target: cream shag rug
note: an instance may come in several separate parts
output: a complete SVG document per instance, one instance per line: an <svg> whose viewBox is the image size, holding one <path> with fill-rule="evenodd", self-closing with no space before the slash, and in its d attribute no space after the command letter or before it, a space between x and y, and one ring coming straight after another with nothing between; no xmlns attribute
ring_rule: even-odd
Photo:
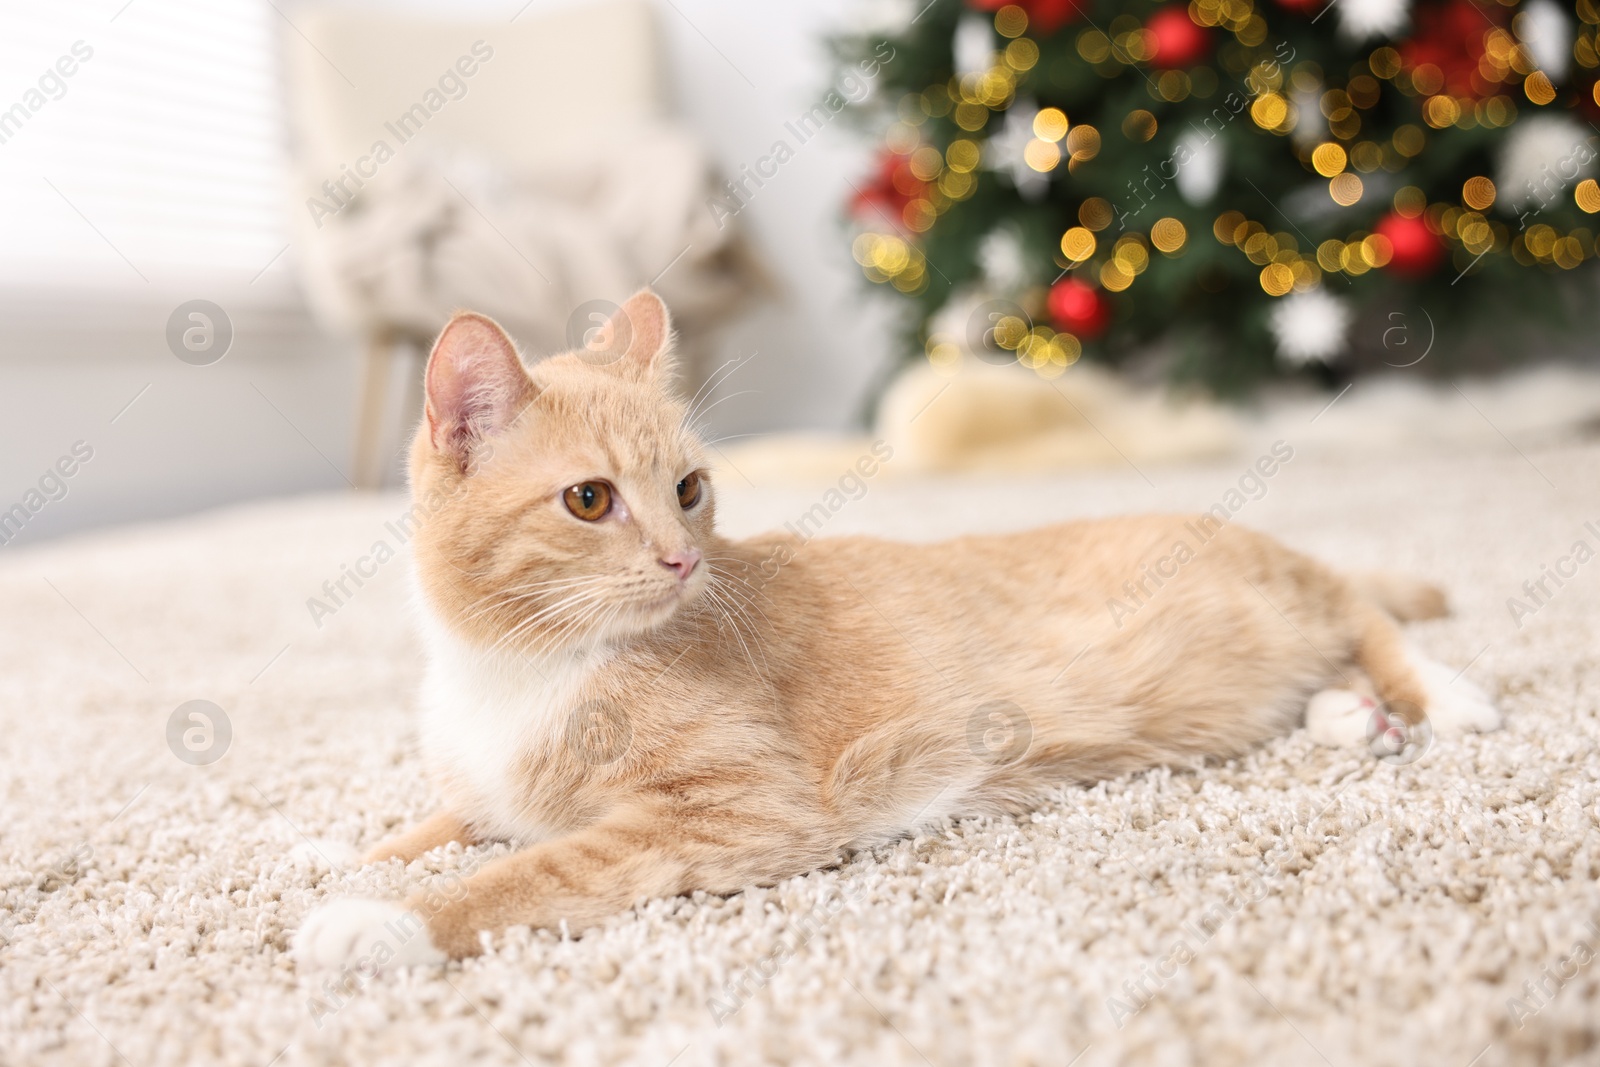
<svg viewBox="0 0 1600 1067"><path fill-rule="evenodd" d="M396 895L422 881L440 885L493 850L430 856L410 868L337 869L342 845L365 845L429 813L411 726L420 648L409 630L403 554L315 626L306 603L383 541L395 547L399 497L325 497L264 505L0 554L0 782L0 1064L632 1064L649 1067L725 1064L1422 1064L1454 1066L1600 1061L1600 561L1560 564L1579 539L1600 550L1600 447L1567 445L1440 458L1290 462L1235 517L1345 566L1401 566L1449 584L1458 615L1414 630L1415 640L1495 693L1508 717L1504 732L1438 744L1410 766L1314 747L1301 730L1236 763L1145 773L1063 793L1026 819L962 821L773 888L730 897L651 901L580 938L516 930L469 964L350 982L337 992L298 973L286 949L292 932L316 903L338 895ZM828 534L865 530L912 539L1123 511L1209 507L1240 482L1242 462L1203 468L1096 474L1036 483L879 481L858 501L816 490L759 490L732 479L723 491L726 526L745 533L790 522L824 499ZM222 707L233 736L220 762L190 766L168 747L169 718L191 699ZM1557 566L1577 573L1536 606L1522 588ZM178 751L221 743L187 718L172 734ZM1513 620L1508 597L1537 609Z"/></svg>

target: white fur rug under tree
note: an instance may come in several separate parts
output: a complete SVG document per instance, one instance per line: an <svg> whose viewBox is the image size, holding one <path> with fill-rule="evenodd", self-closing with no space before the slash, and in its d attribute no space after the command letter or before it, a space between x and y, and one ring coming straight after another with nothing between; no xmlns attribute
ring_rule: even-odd
<svg viewBox="0 0 1600 1067"><path fill-rule="evenodd" d="M340 992L298 972L287 950L291 934L316 903L337 895L394 895L480 863L488 848L358 871L329 864L431 810L411 731L419 647L408 627L403 553L334 605L322 589L393 534L401 498L338 496L264 505L0 554L0 1064L631 1064L648 1067L748 1064L1412 1064L1476 1066L1600 1060L1600 562L1562 563L1580 539L1600 550L1600 446L1506 447L1471 456L1288 462L1235 517L1343 565L1404 567L1449 585L1457 616L1414 629L1416 642L1488 688L1507 712L1504 732L1437 744L1409 766L1313 746L1302 730L1232 764L1149 772L1063 793L1026 819L961 821L800 879L733 897L651 901L583 936L515 930L466 965L352 981ZM867 531L914 539L1123 511L1209 507L1239 485L1243 462L1189 470L1151 469L1035 483L870 481L864 496L724 484L724 526L743 533L784 524L826 498L826 534ZM225 756L202 767L179 760L186 718L168 745L169 718L187 700L214 701L232 728ZM312 622L308 597L336 610ZM1544 578L1537 604L1523 586Z"/></svg>

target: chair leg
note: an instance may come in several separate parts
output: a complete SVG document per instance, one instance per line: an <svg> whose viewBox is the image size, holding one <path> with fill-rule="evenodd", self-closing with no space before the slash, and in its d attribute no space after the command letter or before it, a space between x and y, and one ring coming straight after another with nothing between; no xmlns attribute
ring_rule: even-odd
<svg viewBox="0 0 1600 1067"><path fill-rule="evenodd" d="M425 377L430 348L427 339L413 339L404 345L405 350L402 371L405 376L405 385L401 410L399 416L401 429L398 451L401 468L405 467L411 441L409 431L416 427L423 414L425 403Z"/></svg>
<svg viewBox="0 0 1600 1067"><path fill-rule="evenodd" d="M386 471L384 441L391 364L395 354L395 338L386 331L378 331L369 336L365 352L354 466L354 481L359 489L376 489L381 487Z"/></svg>

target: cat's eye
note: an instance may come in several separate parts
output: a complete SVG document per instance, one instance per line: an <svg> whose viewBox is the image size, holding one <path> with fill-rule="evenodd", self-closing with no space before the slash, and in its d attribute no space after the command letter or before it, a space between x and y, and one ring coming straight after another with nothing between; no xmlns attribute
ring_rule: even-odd
<svg viewBox="0 0 1600 1067"><path fill-rule="evenodd" d="M676 489L678 501L683 509L687 510L695 506L700 500L702 493L702 483L700 473L692 472L678 483Z"/></svg>
<svg viewBox="0 0 1600 1067"><path fill-rule="evenodd" d="M612 488L604 482L586 482L567 489L564 494L564 501L569 511L579 519L592 522L601 519L611 511L613 500Z"/></svg>

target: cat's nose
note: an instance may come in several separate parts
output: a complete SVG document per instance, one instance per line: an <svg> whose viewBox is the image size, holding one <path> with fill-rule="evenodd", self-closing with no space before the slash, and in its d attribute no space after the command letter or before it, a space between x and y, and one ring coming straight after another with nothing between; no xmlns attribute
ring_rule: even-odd
<svg viewBox="0 0 1600 1067"><path fill-rule="evenodd" d="M674 551L661 559L661 564L676 572L680 582L688 579L702 558L701 550L694 548L688 548Z"/></svg>

